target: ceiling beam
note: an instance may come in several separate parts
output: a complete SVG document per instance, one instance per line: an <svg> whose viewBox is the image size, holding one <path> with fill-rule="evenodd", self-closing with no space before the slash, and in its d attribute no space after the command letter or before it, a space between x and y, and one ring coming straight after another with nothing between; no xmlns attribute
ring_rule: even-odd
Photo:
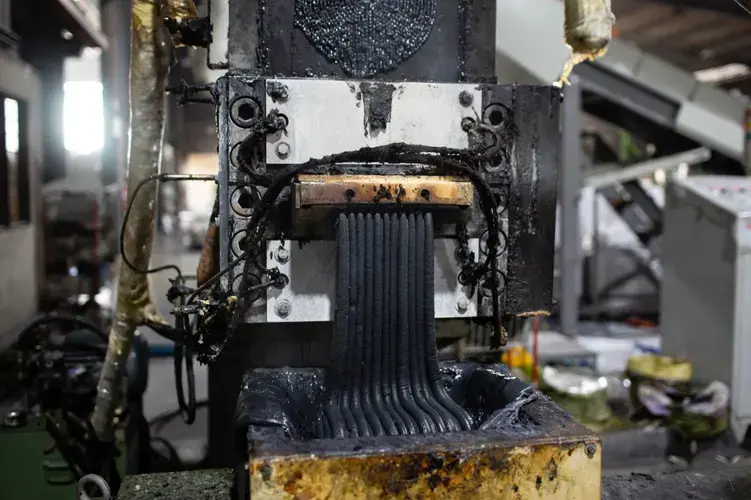
<svg viewBox="0 0 751 500"><path fill-rule="evenodd" d="M678 7L700 9L747 18L751 18L751 15L733 0L647 0L642 3L646 3L670 5ZM737 0L750 10L751 10L751 1L747 0Z"/></svg>
<svg viewBox="0 0 751 500"><path fill-rule="evenodd" d="M656 44L644 44L638 46L643 50L684 69L691 72L704 69L736 63L751 65L751 40L743 46L740 46L733 50L717 53L710 53L705 57L701 57L700 51L696 50L684 50L669 48Z"/></svg>

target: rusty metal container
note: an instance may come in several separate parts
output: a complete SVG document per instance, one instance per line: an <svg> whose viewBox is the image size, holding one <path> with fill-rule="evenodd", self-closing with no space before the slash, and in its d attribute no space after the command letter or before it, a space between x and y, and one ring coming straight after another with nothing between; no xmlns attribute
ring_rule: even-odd
<svg viewBox="0 0 751 500"><path fill-rule="evenodd" d="M475 423L474 430L442 434L331 439L316 439L313 431L317 404L325 390L323 369L263 369L247 373L238 406L236 430L238 441L247 443L250 495L254 500L287 499L374 499L387 498L466 499L516 498L521 499L599 499L601 494L601 445L599 437L577 422L548 398L511 376L504 366L483 367L475 364L450 362L441 364L441 371L451 397L469 411Z"/></svg>

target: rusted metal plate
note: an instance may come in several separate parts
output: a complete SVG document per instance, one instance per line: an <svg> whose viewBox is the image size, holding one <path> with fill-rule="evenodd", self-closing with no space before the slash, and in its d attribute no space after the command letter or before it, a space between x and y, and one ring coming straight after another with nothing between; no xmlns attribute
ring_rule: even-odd
<svg viewBox="0 0 751 500"><path fill-rule="evenodd" d="M470 181L456 177L434 176L382 176L360 175L299 175L296 187L296 204L298 208L312 206L331 205L364 204L374 203L381 204L423 204L448 206L471 207L473 200L473 187Z"/></svg>
<svg viewBox="0 0 751 500"><path fill-rule="evenodd" d="M324 454L299 454L270 457L251 457L249 464L251 498L255 500L313 499L378 499L382 498L429 499L556 499L599 500L601 496L601 448L599 439L579 426L583 432L580 437L494 440L480 441L468 448L452 449L445 446L428 446L402 453Z"/></svg>

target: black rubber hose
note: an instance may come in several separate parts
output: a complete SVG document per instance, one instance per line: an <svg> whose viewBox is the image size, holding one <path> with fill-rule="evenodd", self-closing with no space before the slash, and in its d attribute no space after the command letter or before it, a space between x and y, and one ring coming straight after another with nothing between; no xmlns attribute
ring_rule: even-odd
<svg viewBox="0 0 751 500"><path fill-rule="evenodd" d="M190 343L187 319L181 316L177 316L177 321L182 322L182 326L177 329L185 334L186 341L176 342L174 348L174 371L176 391L179 405L184 422L189 425L195 422L197 404L196 406L195 378L193 362L192 348ZM185 363L188 391L188 397L186 402L182 377L183 362Z"/></svg>
<svg viewBox="0 0 751 500"><path fill-rule="evenodd" d="M416 243L415 254L415 311L416 337L414 347L417 353L417 359L420 389L424 392L425 399L438 415L445 431L460 431L460 426L452 414L437 400L431 387L427 373L426 358L427 354L431 349L428 345L433 344L432 350L436 349L434 340L435 336L434 324L430 326L426 319L428 315L434 315L434 304L426 300L426 296L435 292L426 287L427 275L427 261L433 259L434 253L433 249L434 241L426 239L426 219L423 214L417 214L416 219L415 239Z"/></svg>
<svg viewBox="0 0 751 500"><path fill-rule="evenodd" d="M372 348L373 353L372 362L371 397L383 425L385 433L389 435L396 435L400 433L393 416L384 397L383 388L383 383L385 376L383 369L383 362L385 347L383 336L384 324L383 320L384 282L385 278L384 265L384 248L383 217L379 214L375 214L373 222L373 256L372 289L371 301L373 305L372 336L373 341Z"/></svg>
<svg viewBox="0 0 751 500"><path fill-rule="evenodd" d="M469 413L453 400L449 396L442 382L437 357L435 333L434 294L435 286L433 248L426 246L426 253L424 273L425 279L423 284L425 288L425 297L424 308L426 331L431 332L425 339L425 352L426 372L430 387L437 401L454 416L462 430L470 430L473 424ZM425 217L425 239L426 243L434 241L434 229L432 215L426 212Z"/></svg>
<svg viewBox="0 0 751 500"><path fill-rule="evenodd" d="M358 292L357 311L357 326L355 332L356 360L359 367L357 374L357 391L359 404L368 426L368 435L383 435L383 430L379 421L372 408L369 391L369 355L368 348L369 340L367 335L368 323L368 302L367 291L369 284L367 280L368 250L366 237L367 227L365 214L360 213L356 215L357 253Z"/></svg>
<svg viewBox="0 0 751 500"><path fill-rule="evenodd" d="M362 363L364 327L361 314L364 304L363 284L364 276L364 235L360 232L362 215L350 214L349 218L351 230L350 239L352 246L351 263L351 291L355 293L351 296L350 307L351 323L352 327L349 331L351 349L349 353L352 380L350 394L350 403L357 425L357 429L360 436L371 436L371 430L363 412L362 391Z"/></svg>
<svg viewBox="0 0 751 500"><path fill-rule="evenodd" d="M422 340L424 330L420 330L417 320L418 313L417 308L417 283L423 279L418 273L422 271L416 268L417 240L416 216L410 213L407 217L409 230L407 243L408 259L407 273L408 279L408 285L407 289L409 305L408 310L409 323L408 336L408 346L410 373L410 383L415 400L418 405L429 417L438 433L445 433L447 429L439 414L427 399L426 387L422 385L422 380L420 369L419 351L418 347Z"/></svg>
<svg viewBox="0 0 751 500"><path fill-rule="evenodd" d="M374 298L375 284L374 268L375 264L375 223L372 213L365 214L364 226L361 231L365 234L364 303L363 315L365 330L363 341L363 399L368 411L367 415L374 435L379 436L389 433L383 426L389 427L389 418L382 406L382 402L374 390L374 373L376 366L376 356L377 350L374 340L374 332L376 315Z"/></svg>
<svg viewBox="0 0 751 500"><path fill-rule="evenodd" d="M355 300L354 290L352 288L352 280L357 276L353 264L354 260L353 233L355 229L353 225L353 219L351 215L344 220L347 230L341 246L346 249L346 259L342 261L342 273L346 273L347 301L344 305L346 313L346 323L341 324L343 329L340 333L343 345L343 355L338 361L343 370L344 376L339 397L339 406L348 434L355 437L359 434L355 417L351 404L351 396L354 372L354 364L352 343L354 339L351 333L354 331L355 311L353 304Z"/></svg>
<svg viewBox="0 0 751 500"><path fill-rule="evenodd" d="M384 393L388 408L393 410L394 421L402 434L416 434L418 429L415 423L403 407L400 400L398 387L397 338L397 309L398 303L396 291L397 275L397 256L394 229L396 223L395 215L384 215L385 278L384 295L384 353L383 367L384 377Z"/></svg>
<svg viewBox="0 0 751 500"><path fill-rule="evenodd" d="M357 267L363 278L360 284L360 298L358 312L358 318L362 323L362 335L361 340L362 356L360 357L362 370L362 376L360 390L363 412L375 436L383 436L383 428L373 405L371 397L372 339L372 299L370 295L372 288L372 260L373 256L372 247L372 233L370 232L372 220L372 214L358 214L358 226L357 231L363 242L361 253L362 259L362 268Z"/></svg>
<svg viewBox="0 0 751 500"><path fill-rule="evenodd" d="M336 277L337 281L335 319L334 333L331 347L333 364L328 370L332 375L329 379L328 386L333 388L333 392L325 410L325 415L329 422L331 437L342 438L347 436L347 427L340 408L343 394L344 369L346 357L347 341L347 332L349 293L349 228L346 215L340 214L337 223L337 260Z"/></svg>
<svg viewBox="0 0 751 500"><path fill-rule="evenodd" d="M409 222L406 215L399 215L398 234L398 281L397 290L399 302L398 307L398 343L397 360L399 368L398 382L402 404L409 413L415 420L420 429L421 433L435 433L437 429L429 415L418 405L413 392L410 352L410 313L409 280L410 276L409 247L409 239L410 233Z"/></svg>

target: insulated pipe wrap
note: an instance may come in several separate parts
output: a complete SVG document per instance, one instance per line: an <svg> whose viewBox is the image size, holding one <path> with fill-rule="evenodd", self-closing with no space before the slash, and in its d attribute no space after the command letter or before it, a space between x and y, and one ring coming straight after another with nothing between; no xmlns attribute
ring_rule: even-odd
<svg viewBox="0 0 751 500"><path fill-rule="evenodd" d="M615 19L611 9L611 0L565 0L565 41L571 48L573 53L594 55L606 48L612 38L612 32Z"/></svg>
<svg viewBox="0 0 751 500"><path fill-rule="evenodd" d="M155 183L146 184L139 190L136 200L132 198L137 186L150 177L159 173L162 157L165 106L164 91L168 76L171 42L162 22L163 16L172 14L187 15L196 10L192 0L133 0L131 21L130 106L131 121L128 166L128 203L132 205L129 221L124 233L123 250L136 269L147 269L150 263L154 224L157 187ZM116 308L109 336L108 348L98 386L96 404L92 419L92 426L98 438L104 442L113 442L114 429L118 419L117 408L122 401L124 372L135 330L138 325L148 322L165 322L157 313L152 299L147 275L121 264L119 268Z"/></svg>

